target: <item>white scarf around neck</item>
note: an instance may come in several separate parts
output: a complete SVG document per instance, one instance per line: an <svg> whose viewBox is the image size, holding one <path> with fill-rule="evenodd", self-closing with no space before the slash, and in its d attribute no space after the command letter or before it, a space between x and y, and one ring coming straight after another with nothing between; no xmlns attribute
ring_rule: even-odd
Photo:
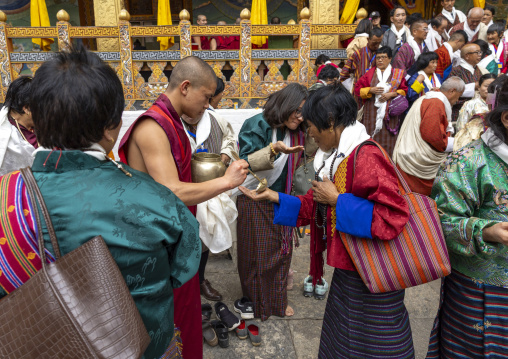
<svg viewBox="0 0 508 359"><path fill-rule="evenodd" d="M386 114L387 105L387 101L383 102L380 102L381 95L375 95L375 102L374 106L378 108L376 118L376 125L375 130L371 137L373 137L382 129L383 123L384 118ZM388 80L392 72L392 66L388 64L388 67L382 72L378 67L376 70L376 75L379 81L376 87L383 87L384 89L383 93L387 93L391 86Z"/></svg>
<svg viewBox="0 0 508 359"><path fill-rule="evenodd" d="M442 15L444 15L452 24L453 25L457 16L459 17L459 22L462 22L466 21L467 17L462 12L455 9L455 7L453 7L452 12L448 12L447 10L443 9L442 11Z"/></svg>
<svg viewBox="0 0 508 359"><path fill-rule="evenodd" d="M436 88L440 88L441 86L441 84L438 77L434 72L432 75L432 76L434 80L435 84L433 87L431 80L427 74L422 70L418 72L419 75L423 75L424 77L424 82L429 91L431 91L434 87Z"/></svg>
<svg viewBox="0 0 508 359"><path fill-rule="evenodd" d="M501 57L504 53L504 48L505 44L503 39L501 39L497 48L497 51L495 48L493 44L489 44L489 47L491 51L495 58L496 62L500 63L501 59Z"/></svg>
<svg viewBox="0 0 508 359"><path fill-rule="evenodd" d="M442 47L443 41L442 36L430 26L429 27L429 32L425 41L425 45L426 44L429 51L433 51L437 50L441 45Z"/></svg>
<svg viewBox="0 0 508 359"><path fill-rule="evenodd" d="M192 153L196 153L197 149L203 147L203 143L207 140L210 134L211 130L211 120L209 110L205 110L200 120L197 125L196 130L196 137L191 136L187 130L186 133L189 140L191 145Z"/></svg>
<svg viewBox="0 0 508 359"><path fill-rule="evenodd" d="M324 163L324 166L319 173L319 178L324 179L325 176L329 178L330 170L333 162L332 177L335 173L339 165L343 160L343 159L348 157L357 146L370 138L365 127L362 123L355 121L355 124L344 128L340 138L340 141L336 151L332 157L332 150L325 152L320 149L316 152L314 163L314 168L316 173ZM333 181L333 177L329 180Z"/></svg>
<svg viewBox="0 0 508 359"><path fill-rule="evenodd" d="M406 27L404 24L400 30L397 30L395 24L392 23L391 26L391 31L395 34L396 38L396 45L400 45L402 41L402 37L406 31ZM407 35L406 38L407 40Z"/></svg>
<svg viewBox="0 0 508 359"><path fill-rule="evenodd" d="M82 152L99 160L102 161L106 160L107 155L104 148L99 144L98 143L94 143L88 148L92 150L91 151L83 150ZM52 151L52 149L40 146L31 154L34 158L38 152L47 151ZM57 151L61 151L59 150L54 150Z"/></svg>
<svg viewBox="0 0 508 359"><path fill-rule="evenodd" d="M481 137L483 141L505 164L508 164L508 146L500 139L496 136L491 128L484 132Z"/></svg>
<svg viewBox="0 0 508 359"><path fill-rule="evenodd" d="M469 71L473 76L475 72L475 68L465 60L462 57L460 60L460 66Z"/></svg>
<svg viewBox="0 0 508 359"><path fill-rule="evenodd" d="M471 41L472 41L473 37L478 33L480 29L480 25L477 26L475 30L470 29L466 20L464 23L464 30L467 34L468 36L468 40Z"/></svg>
<svg viewBox="0 0 508 359"><path fill-rule="evenodd" d="M454 52L452 46L447 42L446 41L443 45L447 50L449 54L450 58L450 62L451 60L453 64L454 56Z"/></svg>
<svg viewBox="0 0 508 359"><path fill-rule="evenodd" d="M416 61L419 57L421 54L421 53L425 47L425 42L421 43L422 49L421 51L420 48L418 44L415 40L413 36L409 36L407 39L407 43L409 44L412 49L414 53L414 60Z"/></svg>
<svg viewBox="0 0 508 359"><path fill-rule="evenodd" d="M428 99L438 99L442 101L445 107L445 110L448 121L448 126L446 131L449 132L453 134L454 133L454 129L452 123L452 107L448 99L442 92L438 91L430 91L426 93L425 98Z"/></svg>

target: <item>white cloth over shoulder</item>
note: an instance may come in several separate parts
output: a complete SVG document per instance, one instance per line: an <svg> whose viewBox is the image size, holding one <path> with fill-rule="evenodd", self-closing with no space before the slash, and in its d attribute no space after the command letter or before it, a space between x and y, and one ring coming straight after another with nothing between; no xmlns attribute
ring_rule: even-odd
<svg viewBox="0 0 508 359"><path fill-rule="evenodd" d="M33 146L25 140L16 128L12 126L8 119L8 109L4 106L0 112L0 176L2 176L13 171L19 170L21 168L30 167L33 162L33 158L32 154L35 150Z"/></svg>
<svg viewBox="0 0 508 359"><path fill-rule="evenodd" d="M383 102L380 102L381 95L375 95L375 102L374 106L377 107L376 123L375 130L371 137L374 137L382 129L383 123L386 113L387 105L387 101ZM376 75L379 81L376 87L384 87L383 94L388 92L391 86L388 80L392 72L392 67L390 64L382 73L380 69L376 69Z"/></svg>
<svg viewBox="0 0 508 359"><path fill-rule="evenodd" d="M320 148L316 153L314 161L314 168L316 173L323 165L323 167L319 173L319 178L329 177L332 164L332 162L334 166L331 173L334 174L337 170L339 165L343 160L343 159L348 157L357 146L370 138L364 125L357 121L352 126L345 127L341 135L339 144L336 153L332 156L333 149L327 152L323 152ZM337 159L334 161L334 157Z"/></svg>
<svg viewBox="0 0 508 359"><path fill-rule="evenodd" d="M505 164L508 164L508 146L500 139L496 136L490 127L485 133L483 133L481 137L483 141Z"/></svg>

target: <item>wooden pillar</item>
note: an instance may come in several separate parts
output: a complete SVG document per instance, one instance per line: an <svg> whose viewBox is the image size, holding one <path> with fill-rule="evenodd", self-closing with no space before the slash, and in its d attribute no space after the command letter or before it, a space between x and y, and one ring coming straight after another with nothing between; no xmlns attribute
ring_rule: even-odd
<svg viewBox="0 0 508 359"><path fill-rule="evenodd" d="M250 20L251 14L249 10L245 8L240 14L241 21L240 24L241 28L240 45L240 51L239 55L240 59L240 97L251 97L251 74L252 68L251 64L252 58L251 31L252 32L251 22Z"/></svg>
<svg viewBox="0 0 508 359"><path fill-rule="evenodd" d="M133 72L132 63L132 41L131 36L130 14L124 9L120 11L118 26L119 30L120 58L120 76L124 91L124 96L125 100L134 100L134 94Z"/></svg>
<svg viewBox="0 0 508 359"><path fill-rule="evenodd" d="M339 0L310 0L309 4L312 24L339 24L340 20L339 11ZM311 40L311 47L314 49L335 49L339 48L339 34L335 35L327 35L313 36Z"/></svg>
<svg viewBox="0 0 508 359"><path fill-rule="evenodd" d="M6 22L7 18L4 12L0 11L0 103L4 102L7 91L13 77L10 59L10 52L12 49L12 44L11 40L7 38L7 24Z"/></svg>
<svg viewBox="0 0 508 359"><path fill-rule="evenodd" d="M192 44L190 30L191 23L190 22L190 13L184 9L179 13L180 23L179 21L180 35L180 55L181 59L192 55Z"/></svg>
<svg viewBox="0 0 508 359"><path fill-rule="evenodd" d="M71 26L69 22L70 18L69 14L63 9L57 13L57 19L58 21L56 25L57 26L58 40L58 47L60 51L66 51L70 49L71 45L71 41L69 37L69 30L70 26Z"/></svg>
<svg viewBox="0 0 508 359"><path fill-rule="evenodd" d="M119 25L118 21L120 13L122 9L121 0L94 0L95 26L117 26ZM97 47L98 51L105 52L118 52L120 48L118 39L112 38L101 38L97 40Z"/></svg>
<svg viewBox="0 0 508 359"><path fill-rule="evenodd" d="M309 74L310 68L310 44L311 40L310 27L311 24L310 19L310 12L308 8L304 8L300 14L300 28L299 47L299 51L298 82L304 86L308 88L310 78Z"/></svg>

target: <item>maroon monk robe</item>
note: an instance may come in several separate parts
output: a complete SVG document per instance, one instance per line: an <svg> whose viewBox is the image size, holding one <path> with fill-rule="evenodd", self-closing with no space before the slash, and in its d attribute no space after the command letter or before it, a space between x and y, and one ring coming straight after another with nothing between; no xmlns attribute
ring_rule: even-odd
<svg viewBox="0 0 508 359"><path fill-rule="evenodd" d="M130 127L122 139L118 150L121 161L128 164L127 159L127 148L126 144L130 137L132 131L139 120L145 118L151 118L157 122L164 130L167 136L171 146L171 151L176 164L180 181L189 183L192 182L191 173L191 159L192 153L191 146L182 123L179 116L173 107L169 99L165 94L161 94L149 110L142 114ZM201 300L198 273L195 276L181 287L173 289L174 297L174 323L176 327L180 328L183 345L183 351L182 353L184 358L202 358L203 354L203 346L201 316ZM188 206L189 210L196 216L196 206Z"/></svg>

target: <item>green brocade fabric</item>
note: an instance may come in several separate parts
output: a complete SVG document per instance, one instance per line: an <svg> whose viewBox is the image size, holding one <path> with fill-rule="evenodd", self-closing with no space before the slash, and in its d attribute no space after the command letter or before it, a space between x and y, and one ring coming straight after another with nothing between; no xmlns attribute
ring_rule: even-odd
<svg viewBox="0 0 508 359"><path fill-rule="evenodd" d="M242 126L239 135L240 157L248 162L248 155L249 155L268 146L272 141L273 130L264 118L263 113L260 113L246 120ZM288 163L286 162L285 166L280 176L270 188L275 191L285 193L286 191L286 181L288 169ZM283 141L284 137L284 132L278 128L277 133L277 141ZM279 155L274 159L278 159Z"/></svg>
<svg viewBox="0 0 508 359"><path fill-rule="evenodd" d="M447 159L441 166L434 184L431 196L436 200L447 245L453 269L471 278L475 281L502 287L508 287L508 247L498 243L484 242L482 234L482 230L497 223L508 221L508 166L480 139L449 155Z"/></svg>
<svg viewBox="0 0 508 359"><path fill-rule="evenodd" d="M103 237L125 280L151 338L151 342L145 353L144 359L161 358L170 343L174 332L173 309L173 290L192 278L198 270L201 252L201 244L198 234L198 224L195 218L183 203L167 188L157 183L148 175L123 165L133 175L129 178L111 162L99 160L80 151L44 151L37 153L32 168L33 173L48 207L63 256L99 234ZM43 229L46 248L53 252L45 223Z"/></svg>

